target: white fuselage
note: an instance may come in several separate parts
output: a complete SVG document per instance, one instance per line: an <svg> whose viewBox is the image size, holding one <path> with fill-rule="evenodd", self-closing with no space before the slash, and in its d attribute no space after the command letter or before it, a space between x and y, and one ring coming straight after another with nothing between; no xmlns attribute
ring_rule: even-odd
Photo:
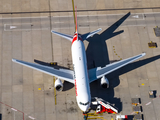
<svg viewBox="0 0 160 120"><path fill-rule="evenodd" d="M75 83L75 87L77 103L80 109L85 112L86 111L89 109L91 103L91 99L90 90L88 74L87 65L86 54L84 45L82 40L80 36L79 35L79 39L77 39L77 33L76 33L73 38L72 45L71 50L72 48L72 57L74 72Z"/></svg>

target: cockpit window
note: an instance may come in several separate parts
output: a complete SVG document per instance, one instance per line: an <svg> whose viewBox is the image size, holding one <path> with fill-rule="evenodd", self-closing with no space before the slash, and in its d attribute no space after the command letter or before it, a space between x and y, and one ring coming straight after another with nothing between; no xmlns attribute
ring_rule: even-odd
<svg viewBox="0 0 160 120"><path fill-rule="evenodd" d="M89 101L86 103L79 102L80 104L85 106L90 103L89 102Z"/></svg>
<svg viewBox="0 0 160 120"><path fill-rule="evenodd" d="M84 103L80 102L81 105L84 105Z"/></svg>

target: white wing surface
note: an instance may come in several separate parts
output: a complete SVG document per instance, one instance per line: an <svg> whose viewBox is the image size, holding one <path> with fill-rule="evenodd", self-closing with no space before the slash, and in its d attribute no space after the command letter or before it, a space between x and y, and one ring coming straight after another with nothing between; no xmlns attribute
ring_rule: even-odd
<svg viewBox="0 0 160 120"><path fill-rule="evenodd" d="M88 71L89 77L90 82L94 82L93 81L98 79L104 76L105 75L106 75L124 66L142 57L146 55L146 53L142 53L142 54L132 57L119 61L111 64L109 64L102 68L100 67L91 69Z"/></svg>
<svg viewBox="0 0 160 120"><path fill-rule="evenodd" d="M57 32L52 30L51 32L66 39L67 39L72 42L73 38L73 36L61 33Z"/></svg>
<svg viewBox="0 0 160 120"><path fill-rule="evenodd" d="M60 69L55 69L51 67L46 66L33 63L23 61L15 59L12 59L12 61L25 66L31 68L42 72L48 74L52 76L54 76L60 79L62 79L69 82L74 84L73 73L74 72L70 70Z"/></svg>

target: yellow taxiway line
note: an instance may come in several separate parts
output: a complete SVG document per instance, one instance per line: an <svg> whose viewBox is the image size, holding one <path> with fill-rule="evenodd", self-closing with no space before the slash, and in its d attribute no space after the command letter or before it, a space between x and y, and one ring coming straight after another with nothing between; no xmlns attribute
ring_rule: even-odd
<svg viewBox="0 0 160 120"><path fill-rule="evenodd" d="M74 4L74 0L72 0L73 13L75 26L75 32L76 30L76 23L75 14L75 10L74 6L75 8Z"/></svg>

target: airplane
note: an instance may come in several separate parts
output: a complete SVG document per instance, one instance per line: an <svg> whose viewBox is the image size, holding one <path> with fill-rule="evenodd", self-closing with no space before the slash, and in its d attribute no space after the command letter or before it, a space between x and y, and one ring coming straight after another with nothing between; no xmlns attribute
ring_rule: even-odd
<svg viewBox="0 0 160 120"><path fill-rule="evenodd" d="M144 53L116 62L109 64L104 67L99 67L91 69L87 69L87 64L85 48L83 41L94 35L103 29L100 28L92 32L87 33L82 35L78 33L77 22L77 13L76 9L74 13L75 15L75 32L74 36L61 33L51 30L51 32L70 41L72 45L71 48L72 54L73 70L61 69L55 69L52 67L47 66L34 63L31 63L15 59L12 59L13 62L20 64L25 66L42 72L48 74L57 78L54 85L57 91L62 91L63 87L63 84L61 80L67 81L75 85L75 91L77 103L79 107L83 112L87 112L89 109L91 104L91 100L90 83L98 79L102 79L100 83L103 88L108 88L109 86L109 82L107 78L104 76L130 63L146 55L146 53Z"/></svg>

